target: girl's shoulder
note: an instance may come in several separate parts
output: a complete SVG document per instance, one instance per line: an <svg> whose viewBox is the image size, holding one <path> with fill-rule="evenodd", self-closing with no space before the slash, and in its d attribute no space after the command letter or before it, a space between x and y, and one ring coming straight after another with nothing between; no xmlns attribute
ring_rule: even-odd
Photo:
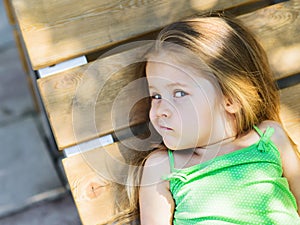
<svg viewBox="0 0 300 225"><path fill-rule="evenodd" d="M161 181L162 177L169 174L170 172L170 168L168 152L167 150L155 150L149 154L144 164L143 169L143 177L147 179L147 183L151 183Z"/></svg>
<svg viewBox="0 0 300 225"><path fill-rule="evenodd" d="M285 150L290 148L292 145L292 143L286 131L281 124L275 121L268 120L264 121L257 127L263 132L265 132L267 128L268 129L272 128L275 130L270 138L275 145L278 149L281 152Z"/></svg>
<svg viewBox="0 0 300 225"><path fill-rule="evenodd" d="M272 128L274 129L274 133L273 133L272 137L277 139L278 138L288 137L287 136L286 132L282 125L278 122L271 120L266 120L257 126L263 132L265 132L267 128Z"/></svg>
<svg viewBox="0 0 300 225"><path fill-rule="evenodd" d="M160 164L167 162L168 162L168 150L162 149L159 149L155 150L148 155L146 160L145 162L145 166L150 166Z"/></svg>
<svg viewBox="0 0 300 225"><path fill-rule="evenodd" d="M258 127L261 131L265 132L266 129L270 127L274 129L274 135L280 134L281 136L284 132L285 134L284 129L280 123L276 121L270 120L266 120L262 122L258 125Z"/></svg>

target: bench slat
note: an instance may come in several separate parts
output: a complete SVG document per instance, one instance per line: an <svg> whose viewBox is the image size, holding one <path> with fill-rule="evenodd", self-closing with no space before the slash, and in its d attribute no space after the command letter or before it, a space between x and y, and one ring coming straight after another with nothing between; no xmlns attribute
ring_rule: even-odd
<svg viewBox="0 0 300 225"><path fill-rule="evenodd" d="M27 0L12 0L12 1L29 55L34 70L49 66L66 60L72 58L83 55L119 42L129 38L135 37L160 28L180 18L213 9L220 10L247 3L256 2L258 0L242 0L194 1L177 0L147 1L124 1L108 0L95 1L91 0L80 1L68 0L55 1Z"/></svg>
<svg viewBox="0 0 300 225"><path fill-rule="evenodd" d="M137 61L145 54L137 48L133 50L129 50L121 54L117 54L71 70L47 77L38 80L38 85L59 149L63 149L71 146L112 132L118 130L145 122L147 118L147 100L136 103L132 112L130 111L135 101L134 97L143 96L147 96L146 80L142 78L141 82L135 83L133 81L144 75L138 71L140 67L136 64L125 67L135 56ZM131 88L128 84L134 85Z"/></svg>
<svg viewBox="0 0 300 225"><path fill-rule="evenodd" d="M114 209L112 200L113 198L112 194L111 183L106 175L107 168L105 167L110 159L110 154L117 158L121 158L117 144L113 144L102 148L95 149L78 155L63 159L63 164L77 209L78 209L79 215L83 224L103 224L114 214ZM115 170L119 164L115 164Z"/></svg>
<svg viewBox="0 0 300 225"><path fill-rule="evenodd" d="M289 134L297 145L299 146L299 152L300 150L300 84L298 84L284 89L283 88L280 92L281 96L281 119Z"/></svg>
<svg viewBox="0 0 300 225"><path fill-rule="evenodd" d="M299 72L300 70L300 29L300 0L291 0L286 2L263 8L253 13L246 14L239 17L244 23L248 27L255 33L258 39L268 54L270 64L274 73L277 78L282 78Z"/></svg>

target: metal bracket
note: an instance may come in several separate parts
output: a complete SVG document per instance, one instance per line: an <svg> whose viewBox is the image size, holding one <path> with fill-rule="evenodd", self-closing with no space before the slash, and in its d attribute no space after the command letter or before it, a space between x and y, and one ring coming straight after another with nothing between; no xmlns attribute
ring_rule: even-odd
<svg viewBox="0 0 300 225"><path fill-rule="evenodd" d="M63 152L66 158L67 157L73 156L75 155L92 150L98 147L105 146L114 143L114 140L112 135L110 133L109 135L103 136L99 138L94 139L86 142L81 143L77 145L64 149Z"/></svg>
<svg viewBox="0 0 300 225"><path fill-rule="evenodd" d="M37 71L38 73L39 78L41 78L55 74L59 72L60 72L73 68L83 65L87 64L88 63L86 57L84 56L79 56L81 57L74 58L70 60L66 61L63 62L49 67L43 68Z"/></svg>

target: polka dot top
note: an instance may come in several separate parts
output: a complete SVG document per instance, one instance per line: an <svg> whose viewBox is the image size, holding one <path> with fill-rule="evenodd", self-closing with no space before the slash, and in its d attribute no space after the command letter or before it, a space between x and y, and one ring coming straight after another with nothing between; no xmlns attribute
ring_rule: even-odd
<svg viewBox="0 0 300 225"><path fill-rule="evenodd" d="M264 133L255 126L255 129L261 137L259 141L248 147L220 156L208 161L187 168L179 169L174 168L174 159L172 150L168 150L171 169L171 174L164 179L170 181L170 190L175 202L175 209L173 219L173 224L183 225L187 224L224 225L234 224L261 225L300 225L300 218L297 212L297 208L296 201L290 190L286 179L282 175L282 168L279 151L270 138L275 129L268 127Z"/></svg>

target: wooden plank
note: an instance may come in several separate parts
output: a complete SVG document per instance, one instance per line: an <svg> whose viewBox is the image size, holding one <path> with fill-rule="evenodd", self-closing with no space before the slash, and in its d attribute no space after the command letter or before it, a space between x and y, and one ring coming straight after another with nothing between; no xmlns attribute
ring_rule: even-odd
<svg viewBox="0 0 300 225"><path fill-rule="evenodd" d="M148 101L138 101L139 96L147 96L147 91L145 79L137 80L145 75L140 72L139 64L131 64L131 62L138 62L144 54L146 50L140 51L141 47L101 59L89 64L38 80L38 85L54 135L60 150L81 142L121 129L144 122L147 117Z"/></svg>
<svg viewBox="0 0 300 225"><path fill-rule="evenodd" d="M125 170L122 172L124 165L122 162L122 157L120 154L119 149L117 144L113 144L105 147L92 150L78 155L63 159L63 164L74 200L80 216L82 223L87 225L94 224L107 224L105 223L114 213L114 207L111 182L112 180L117 179L114 174L124 174ZM113 167L114 171L109 171L109 166L114 165Z"/></svg>
<svg viewBox="0 0 300 225"><path fill-rule="evenodd" d="M300 84L284 89L283 88L280 92L281 96L281 117L282 121L288 132L291 137L298 146L300 152Z"/></svg>
<svg viewBox="0 0 300 225"><path fill-rule="evenodd" d="M298 73L300 70L300 29L300 0L291 0L286 2L263 8L252 13L246 14L239 17L245 25L251 29L255 33L268 55L271 67L274 72L276 77L279 78L285 77L289 75Z"/></svg>
<svg viewBox="0 0 300 225"><path fill-rule="evenodd" d="M26 45L33 69L36 70L64 61L68 59L86 54L117 43L126 39L138 36L160 28L176 20L201 12L209 11L213 9L220 10L247 3L258 2L258 0L235 0L189 1L184 0L138 1L100 0L102 1L84 0L85 1L73 0L50 1L42 0L12 0L13 7Z"/></svg>

